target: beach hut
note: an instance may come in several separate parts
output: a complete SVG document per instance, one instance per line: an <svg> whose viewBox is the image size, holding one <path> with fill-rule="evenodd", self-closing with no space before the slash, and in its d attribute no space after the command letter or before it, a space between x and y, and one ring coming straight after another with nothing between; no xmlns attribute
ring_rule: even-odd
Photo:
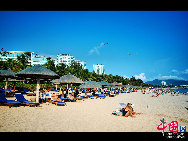
<svg viewBox="0 0 188 141"><path fill-rule="evenodd" d="M86 82L78 87L83 88L101 88L102 86L99 82L93 81L84 81Z"/></svg>
<svg viewBox="0 0 188 141"><path fill-rule="evenodd" d="M8 78L14 78L15 77L15 73L9 69L7 70L0 70L0 77L2 77L6 79L5 82L6 80L5 89L5 96L6 94L8 82Z"/></svg>
<svg viewBox="0 0 188 141"><path fill-rule="evenodd" d="M37 80L36 95L36 101L38 104L39 100L39 95L40 83L40 79L52 79L59 78L59 76L54 72L40 65L38 65L28 68L25 69L17 73L16 75L20 77L29 78L35 79Z"/></svg>

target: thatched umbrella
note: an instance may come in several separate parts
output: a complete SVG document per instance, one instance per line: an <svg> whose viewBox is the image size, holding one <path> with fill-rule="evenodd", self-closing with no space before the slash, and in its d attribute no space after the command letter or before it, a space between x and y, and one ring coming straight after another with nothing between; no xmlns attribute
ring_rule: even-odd
<svg viewBox="0 0 188 141"><path fill-rule="evenodd" d="M102 81L98 83L102 84L100 85L108 86L112 86L112 84L105 81Z"/></svg>
<svg viewBox="0 0 188 141"><path fill-rule="evenodd" d="M99 82L91 81L85 81L85 84L80 85L79 87L82 88L101 88L102 86Z"/></svg>
<svg viewBox="0 0 188 141"><path fill-rule="evenodd" d="M5 96L6 94L8 81L8 78L12 78L15 77L15 73L9 69L7 70L0 70L0 77L2 77L6 79L5 90Z"/></svg>
<svg viewBox="0 0 188 141"><path fill-rule="evenodd" d="M39 95L40 83L40 79L52 79L59 78L59 76L54 72L40 65L38 65L28 68L25 69L17 73L18 76L28 78L32 78L37 79L36 95L36 102L39 102Z"/></svg>
<svg viewBox="0 0 188 141"><path fill-rule="evenodd" d="M77 84L75 83L80 84L84 83L82 80L71 74L66 74L68 75L65 75L59 78L60 79L53 80L54 83L62 83L67 84L67 89L68 89L70 84Z"/></svg>

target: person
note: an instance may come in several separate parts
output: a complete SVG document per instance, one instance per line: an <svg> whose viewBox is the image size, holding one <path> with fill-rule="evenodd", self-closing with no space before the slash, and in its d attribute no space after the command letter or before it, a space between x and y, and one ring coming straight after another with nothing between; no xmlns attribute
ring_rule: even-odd
<svg viewBox="0 0 188 141"><path fill-rule="evenodd" d="M74 97L77 97L79 93L78 89L76 89L76 91L74 93Z"/></svg>
<svg viewBox="0 0 188 141"><path fill-rule="evenodd" d="M122 109L122 116L128 117L130 114L132 118L135 118L134 114L135 116L135 113L132 107L131 108L131 103L128 103L126 107Z"/></svg>
<svg viewBox="0 0 188 141"><path fill-rule="evenodd" d="M59 96L57 94L56 96L54 92L51 96L51 97L54 101L65 102L61 99L57 97Z"/></svg>
<svg viewBox="0 0 188 141"><path fill-rule="evenodd" d="M95 96L95 91L94 89L92 95Z"/></svg>
<svg viewBox="0 0 188 141"><path fill-rule="evenodd" d="M66 89L66 93L64 94L64 98L67 98L68 94L68 89Z"/></svg>

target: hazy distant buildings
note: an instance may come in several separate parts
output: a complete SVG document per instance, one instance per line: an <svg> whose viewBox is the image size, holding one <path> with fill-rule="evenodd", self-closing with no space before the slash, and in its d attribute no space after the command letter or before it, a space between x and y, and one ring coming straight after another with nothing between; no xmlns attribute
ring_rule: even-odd
<svg viewBox="0 0 188 141"><path fill-rule="evenodd" d="M104 65L100 64L94 65L93 63L93 71L97 74L102 75L100 74L105 74L105 72Z"/></svg>

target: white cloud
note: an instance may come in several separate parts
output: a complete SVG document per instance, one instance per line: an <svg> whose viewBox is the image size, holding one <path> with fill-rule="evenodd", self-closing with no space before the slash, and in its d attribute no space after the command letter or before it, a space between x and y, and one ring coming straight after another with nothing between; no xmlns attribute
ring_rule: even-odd
<svg viewBox="0 0 188 141"><path fill-rule="evenodd" d="M188 69L186 69L181 73L184 74L188 74Z"/></svg>
<svg viewBox="0 0 188 141"><path fill-rule="evenodd" d="M121 77L125 78L123 79L127 78L129 79L131 78L125 75Z"/></svg>
<svg viewBox="0 0 188 141"><path fill-rule="evenodd" d="M155 78L155 79L164 80L171 79L180 80L184 80L184 78L181 78L183 77L173 75L163 76L160 74L156 77Z"/></svg>
<svg viewBox="0 0 188 141"><path fill-rule="evenodd" d="M100 53L98 49L103 47L104 45L103 41L99 46L93 48L89 51L89 55L93 55L91 54L96 53L98 55L100 55Z"/></svg>
<svg viewBox="0 0 188 141"><path fill-rule="evenodd" d="M174 69L170 72L175 73L177 73L175 74L179 73L179 71Z"/></svg>
<svg viewBox="0 0 188 141"><path fill-rule="evenodd" d="M146 79L145 73L140 73L139 75L135 75L136 80L137 79L141 79L143 81L147 80Z"/></svg>

